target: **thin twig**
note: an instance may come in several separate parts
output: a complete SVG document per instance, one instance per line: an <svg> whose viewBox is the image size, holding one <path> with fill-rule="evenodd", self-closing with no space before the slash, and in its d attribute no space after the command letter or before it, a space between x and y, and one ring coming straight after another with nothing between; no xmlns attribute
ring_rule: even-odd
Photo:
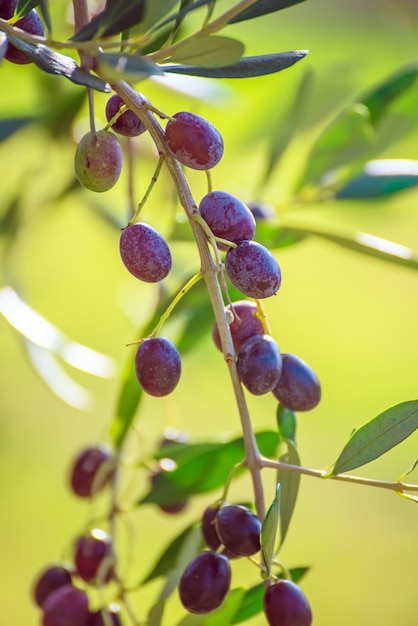
<svg viewBox="0 0 418 626"><path fill-rule="evenodd" d="M386 489L398 492L413 491L418 491L418 485L401 482L394 482L355 476L347 474L339 474L330 476L325 470L319 470L288 464L281 462L268 459L264 457L260 459L260 468L273 468L319 478L347 482L362 485Z"/></svg>

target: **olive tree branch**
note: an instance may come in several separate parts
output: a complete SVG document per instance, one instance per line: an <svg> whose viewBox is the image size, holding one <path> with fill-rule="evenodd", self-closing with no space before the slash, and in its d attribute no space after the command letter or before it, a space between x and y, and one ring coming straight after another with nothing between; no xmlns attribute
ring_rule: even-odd
<svg viewBox="0 0 418 626"><path fill-rule="evenodd" d="M242 386L238 376L235 357L235 353L218 278L220 270L212 255L205 232L194 218L198 214L198 210L183 170L179 163L169 152L166 146L164 131L155 117L139 94L132 89L128 84L123 81L111 86L114 90L138 116L147 128L157 148L160 157L163 156L179 197L180 202L186 213L198 248L201 261L201 273L206 283L219 331L224 357L228 367L234 391L239 413L245 446L245 458L244 463L249 469L253 484L255 500L258 516L263 520L265 513L264 495L260 469L261 457L259 452Z"/></svg>
<svg viewBox="0 0 418 626"><path fill-rule="evenodd" d="M313 469L289 464L278 461L271 460L263 457L259 460L260 468L270 468L282 470L324 479L334 480L369 486L391 490L397 492L414 491L418 491L418 485L401 482L394 482L355 476L347 474L338 474L331 476L324 470Z"/></svg>

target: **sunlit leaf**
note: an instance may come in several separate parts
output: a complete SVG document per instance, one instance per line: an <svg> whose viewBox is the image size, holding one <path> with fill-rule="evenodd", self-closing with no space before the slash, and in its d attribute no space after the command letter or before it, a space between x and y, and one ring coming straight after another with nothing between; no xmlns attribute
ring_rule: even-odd
<svg viewBox="0 0 418 626"><path fill-rule="evenodd" d="M308 50L299 50L295 51L249 57L244 57L237 62L230 65L225 65L226 59L221 60L221 67L199 67L191 65L165 65L161 68L166 72L212 78L245 78L261 76L274 73L290 67L302 59L308 54Z"/></svg>
<svg viewBox="0 0 418 626"><path fill-rule="evenodd" d="M241 58L244 50L244 45L239 41L228 37L218 36L202 36L195 39L187 40L169 57L171 61L182 63L186 62L194 66L199 66L205 68L218 68L227 65L233 64Z"/></svg>
<svg viewBox="0 0 418 626"><path fill-rule="evenodd" d="M359 467L377 458L410 436L418 427L418 399L401 403L385 411L372 420L361 427L353 433L334 465L328 476L333 476Z"/></svg>
<svg viewBox="0 0 418 626"><path fill-rule="evenodd" d="M367 162L363 171L349 181L335 193L337 198L369 198L385 196L399 192L413 187L418 185L418 161L409 159L381 159Z"/></svg>
<svg viewBox="0 0 418 626"><path fill-rule="evenodd" d="M279 547L282 546L290 526L290 522L293 514L297 499L300 481L300 473L278 469L276 479L280 485L280 491L281 495L280 504L280 542ZM286 451L279 456L279 461L291 465L300 466L300 460L298 452L294 443L290 440L284 440L279 447L286 446Z"/></svg>
<svg viewBox="0 0 418 626"><path fill-rule="evenodd" d="M100 70L110 82L122 80L131 81L136 81L141 80L152 75L161 75L162 71L157 65L148 60L138 56L123 54L99 53L97 57Z"/></svg>
<svg viewBox="0 0 418 626"><path fill-rule="evenodd" d="M36 45L26 41L21 40L15 37L9 37L10 42L17 48L24 51L39 68L47 73L64 76L74 83L86 86L102 92L111 92L110 86L100 78L81 69L73 59L67 56L54 51L42 44Z"/></svg>
<svg viewBox="0 0 418 626"><path fill-rule="evenodd" d="M25 340L25 344L29 358L37 373L43 381L55 395L68 405L80 410L86 410L91 409L94 403L93 398L90 392L75 381L68 375L55 355L49 351Z"/></svg>
<svg viewBox="0 0 418 626"><path fill-rule="evenodd" d="M35 345L54 354L75 368L93 375L106 378L113 376L114 372L114 364L111 358L83 345L73 341L67 337L58 329L21 299L14 289L6 286L0 289L0 313L15 330Z"/></svg>
<svg viewBox="0 0 418 626"><path fill-rule="evenodd" d="M231 19L229 23L235 23L251 19L281 10L304 1L305 0L260 0L252 6L244 10L232 19Z"/></svg>
<svg viewBox="0 0 418 626"><path fill-rule="evenodd" d="M192 495L213 491L223 485L229 476L233 467L242 461L244 457L244 443L242 437L228 442L194 444L180 443L170 449L170 457L177 463L177 468L173 471L164 473L155 483L149 492L138 504L152 503L161 504L171 504L182 500ZM274 456L278 443L278 437L277 433L267 431L256 434L256 438L261 454L267 457Z"/></svg>
<svg viewBox="0 0 418 626"><path fill-rule="evenodd" d="M275 551L275 547L277 531L279 519L280 509L281 487L279 482L276 487L275 496L267 512L263 522L260 536L261 550L263 559L268 575L271 573L272 562Z"/></svg>

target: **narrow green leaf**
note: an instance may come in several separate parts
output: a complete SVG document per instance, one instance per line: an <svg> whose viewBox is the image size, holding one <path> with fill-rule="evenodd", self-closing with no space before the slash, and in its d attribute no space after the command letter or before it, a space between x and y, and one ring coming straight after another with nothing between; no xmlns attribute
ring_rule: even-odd
<svg viewBox="0 0 418 626"><path fill-rule="evenodd" d="M375 131L372 124L369 110L364 104L354 103L346 109L329 125L316 142L310 154L307 167L299 186L310 184L318 184L326 173L337 169L348 163L367 155L372 149L376 141Z"/></svg>
<svg viewBox="0 0 418 626"><path fill-rule="evenodd" d="M303 0L260 0L252 6L244 10L235 17L229 21L231 24L248 20L278 11L302 2Z"/></svg>
<svg viewBox="0 0 418 626"><path fill-rule="evenodd" d="M142 21L141 20L141 25L143 32L146 32L157 23L177 4L178 0L153 0L150 2L146 2L145 5L144 17Z"/></svg>
<svg viewBox="0 0 418 626"><path fill-rule="evenodd" d="M23 128L37 119L36 117L28 117L21 117L9 118L0 120L0 141L5 140L16 132Z"/></svg>
<svg viewBox="0 0 418 626"><path fill-rule="evenodd" d="M314 78L314 74L310 68L304 74L284 118L282 114L272 126L269 136L269 142L267 160L267 164L260 183L260 188L263 189L287 148L290 144L300 125L310 101Z"/></svg>
<svg viewBox="0 0 418 626"><path fill-rule="evenodd" d="M241 588L237 588L229 591L228 595L220 607L206 616L204 623L205 626L229 626L234 618L242 602L245 595L245 589Z"/></svg>
<svg viewBox="0 0 418 626"><path fill-rule="evenodd" d="M15 13L20 18L24 16L39 5L40 1L41 0L19 0L16 6Z"/></svg>
<svg viewBox="0 0 418 626"><path fill-rule="evenodd" d="M122 54L98 53L97 58L100 70L110 82L122 80L131 81L138 81L153 75L161 75L162 72L159 66L144 58L132 55Z"/></svg>
<svg viewBox="0 0 418 626"><path fill-rule="evenodd" d="M193 495L213 491L223 485L229 476L233 467L242 461L244 457L244 443L241 437L228 442L193 444L178 444L170 449L170 457L177 463L177 467L174 471L163 473L150 491L138 503L172 504ZM278 434L269 430L255 434L261 454L268 457L274 456L278 443Z"/></svg>
<svg viewBox="0 0 418 626"><path fill-rule="evenodd" d="M216 68L235 63L242 56L244 49L244 45L239 41L228 37L220 36L202 36L195 39L189 40L182 45L171 55L170 60L181 63L186 62L192 65L200 66L204 68Z"/></svg>
<svg viewBox="0 0 418 626"><path fill-rule="evenodd" d="M290 67L302 59L308 54L308 50L298 50L294 51L245 57L236 62L225 66L225 62L229 60L225 58L220 59L220 65L216 67L212 65L198 67L193 65L166 65L161 68L166 72L212 78L247 78L261 76L275 73Z"/></svg>
<svg viewBox="0 0 418 626"><path fill-rule="evenodd" d="M393 194L413 187L418 185L418 161L407 159L378 159L366 163L363 171L347 182L337 192L336 197L341 199L344 198L369 198L380 197Z"/></svg>
<svg viewBox="0 0 418 626"><path fill-rule="evenodd" d="M212 307L206 291L206 296L201 303L189 310L186 321L181 333L177 338L176 345L181 354L185 353L196 346L200 341L206 338L212 327L214 322L214 315Z"/></svg>
<svg viewBox="0 0 418 626"><path fill-rule="evenodd" d="M404 402L388 409L355 431L348 441L334 465L329 475L332 476L355 469L374 460L401 442L413 433L418 427L418 400Z"/></svg>
<svg viewBox="0 0 418 626"><path fill-rule="evenodd" d="M267 570L268 575L270 575L275 549L276 538L279 519L280 509L281 485L278 483L276 487L275 497L267 512L264 520L262 526L260 538L262 557Z"/></svg>
<svg viewBox="0 0 418 626"><path fill-rule="evenodd" d="M375 125L386 112L393 102L401 96L406 91L415 86L418 76L418 62L415 61L402 67L383 81L365 92L358 97L358 101L363 103L369 109L372 122Z"/></svg>
<svg viewBox="0 0 418 626"><path fill-rule="evenodd" d="M170 571L174 569L178 560L180 554L184 546L192 534L196 534L197 530L200 534L201 540L199 544L199 549L203 548L204 544L203 538L201 534L200 529L196 524L192 524L184 530L164 549L151 571L143 580L141 584L145 584L161 576L167 575Z"/></svg>
<svg viewBox="0 0 418 626"><path fill-rule="evenodd" d="M27 14L33 9L39 8L40 12L49 32L51 31L51 23L48 0L19 0L16 7L15 13L21 18Z"/></svg>
<svg viewBox="0 0 418 626"><path fill-rule="evenodd" d="M121 447L127 433L135 417L138 407L143 395L143 391L139 384L135 374L133 359L133 355L131 353L125 365L120 379L121 385L118 397L115 415L110 427L110 436L117 450Z"/></svg>
<svg viewBox="0 0 418 626"><path fill-rule="evenodd" d="M279 403L277 410L277 415L276 415L280 437L283 439L288 439L295 442L296 438L296 416L294 412L288 409Z"/></svg>
<svg viewBox="0 0 418 626"><path fill-rule="evenodd" d="M162 590L159 595L158 599L149 612L147 623L150 626L160 626L163 617L166 601L177 587L183 573L188 564L199 552L202 539L200 528L194 527L190 533L188 533L177 552L175 560L173 561L174 567L167 572L167 578Z"/></svg>
<svg viewBox="0 0 418 626"><path fill-rule="evenodd" d="M280 503L280 538L279 549L283 544L289 528L291 519L293 514L297 499L300 481L300 474L297 473L278 469L276 478L280 485L281 496ZM290 440L286 440L279 445L288 447L287 450L279 456L279 461L292 465L300 466L300 460L298 452L294 443Z"/></svg>
<svg viewBox="0 0 418 626"><path fill-rule="evenodd" d="M324 231L314 227L309 227L298 229L292 226L292 230L300 233L306 236L313 235L332 242L343 247L359 252L368 256L416 270L418 269L418 253L407 247L376 236L365 233L357 232L350 232L340 233Z"/></svg>
<svg viewBox="0 0 418 626"><path fill-rule="evenodd" d="M15 37L9 37L9 41L17 48L24 51L39 68L44 71L51 74L64 76L74 83L90 87L96 90L107 93L111 91L110 86L100 78L81 69L72 58L54 51L42 44L36 45L19 39Z"/></svg>
<svg viewBox="0 0 418 626"><path fill-rule="evenodd" d="M165 20L157 25L155 29L156 30L164 28L171 23L174 22L176 23L174 27L176 29L179 24L183 21L187 14L197 9L212 3L215 1L213 0L183 0L181 3L181 7L178 12L170 16Z"/></svg>

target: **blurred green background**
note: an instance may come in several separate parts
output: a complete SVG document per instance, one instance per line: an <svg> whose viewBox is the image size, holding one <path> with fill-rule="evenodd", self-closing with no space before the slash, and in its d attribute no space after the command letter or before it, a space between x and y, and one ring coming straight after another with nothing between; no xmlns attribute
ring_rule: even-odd
<svg viewBox="0 0 418 626"><path fill-rule="evenodd" d="M86 375L64 364L64 371L89 392L95 403L85 411L70 406L53 394L31 367L21 338L3 319L0 326L1 392L0 414L1 448L0 585L4 617L9 624L37 624L40 617L30 598L30 586L39 569L62 557L94 511L71 495L67 486L69 465L80 448L92 441L107 441L118 389L118 374L133 351L124 345L135 338L157 296L157 286L140 284L123 269L118 252L118 231L103 215L125 224L128 209L125 173L116 188L100 197L76 187L64 194L72 184L75 138L87 128L86 107L78 114L73 136L69 134L61 118L54 119L58 99L78 98L82 89L28 66L16 67L4 63L0 68L0 116L44 114L50 125L29 125L0 144L2 239L1 285L12 285L27 303L74 340L114 358L117 374L106 380ZM418 8L415 0L315 0L251 22L231 26L226 33L244 40L247 55L309 48L308 58L276 75L242 81L180 81L175 89L168 88L165 79L136 85L158 107L169 114L187 109L209 118L225 136L225 157L213 173L214 188L223 188L247 201L259 197L286 215L290 185L306 161L312 141L336 112L361 92L417 56ZM323 400L316 410L299 416L298 441L303 465L322 469L334 461L352 430L392 405L418 397L418 285L416 272L360 255L315 238L275 252L283 271L283 285L278 296L265 302L273 333L283 351L295 352L312 365L322 382ZM310 600L316 626L386 625L417 626L416 592L418 538L415 506L387 491L303 477L299 500L281 559L289 566L313 566L301 585ZM152 449L166 424L183 430L194 440L239 433L238 417L222 359L208 333L184 359L182 381L168 399L147 398L142 407L129 446L131 455L143 455ZM418 249L418 191L413 189L381 199L368 201L327 201L292 207L294 223L334 229L345 228L366 232ZM168 540L199 515L219 493L200 498L178 517L165 516L149 505L131 515L135 541L129 578L134 581L145 575ZM266 149L273 130L283 125L301 79L308 68L315 77L302 129L262 192L257 188L266 163ZM144 211L144 219L167 234L178 210L168 176L163 173ZM358 474L395 481L417 457L417 434ZM149 136L135 142L135 196L140 200L155 166L155 156ZM197 267L197 255L192 243L172 243L174 265L170 286ZM275 402L272 397L248 398L255 429L275 429ZM382 157L417 159L418 128L383 153ZM162 584L159 580L139 593L136 601L141 618ZM234 582L256 583L256 572L250 565L234 566ZM189 179L197 199L205 192L205 176L192 172ZM175 597L163 623L172 626L183 614ZM248 498L249 482L242 478L232 489L232 499ZM96 96L96 119L103 124L106 96ZM66 3L52 3L59 18ZM267 498L269 485L273 477L266 474Z"/></svg>

